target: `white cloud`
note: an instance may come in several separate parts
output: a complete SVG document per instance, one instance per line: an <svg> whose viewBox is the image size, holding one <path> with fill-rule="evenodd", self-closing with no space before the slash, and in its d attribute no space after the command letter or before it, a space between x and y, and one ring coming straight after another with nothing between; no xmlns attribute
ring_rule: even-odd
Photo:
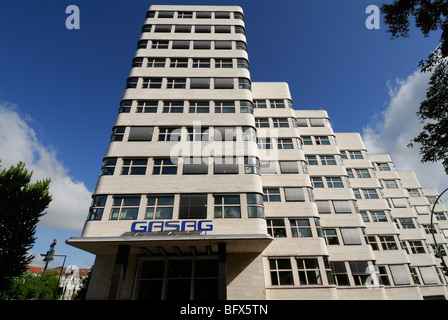
<svg viewBox="0 0 448 320"><path fill-rule="evenodd" d="M33 180L39 180L47 178L51 178L50 191L53 197L46 214L41 219L38 226L69 230L81 230L83 226L87 214L91 199L91 193L86 187L83 182L77 181L70 177L68 169L57 159L55 150L51 147L45 146L40 142L27 117L20 115L16 106L9 103L2 103L0 106L0 156L2 169L7 168L11 165L15 165L20 161L24 162L26 169L33 171Z"/></svg>
<svg viewBox="0 0 448 320"><path fill-rule="evenodd" d="M421 132L422 127L416 114L422 101L426 99L426 95L430 74L421 73L418 69L405 80L396 80L395 86L388 83L390 93L390 100L388 105L384 111L376 117L373 123L363 129L363 138L369 153L385 153L389 154L394 162L395 168L400 171L414 171L422 187L436 187L440 194L448 185L448 178L445 173L443 167L440 163L421 163L421 156L419 153L419 145L415 143L413 148L406 147L411 141L415 137Z"/></svg>

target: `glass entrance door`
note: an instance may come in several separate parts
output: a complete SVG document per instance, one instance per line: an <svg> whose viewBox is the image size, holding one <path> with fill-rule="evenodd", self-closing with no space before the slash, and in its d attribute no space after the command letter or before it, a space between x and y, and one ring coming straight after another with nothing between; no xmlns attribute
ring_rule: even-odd
<svg viewBox="0 0 448 320"><path fill-rule="evenodd" d="M145 260L142 263L138 287L138 300L214 300L218 299L218 261L206 259L169 259L164 260Z"/></svg>

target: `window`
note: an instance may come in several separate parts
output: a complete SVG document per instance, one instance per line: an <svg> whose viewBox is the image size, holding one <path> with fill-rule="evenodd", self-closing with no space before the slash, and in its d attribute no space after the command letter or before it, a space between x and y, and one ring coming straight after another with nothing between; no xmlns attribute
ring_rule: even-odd
<svg viewBox="0 0 448 320"><path fill-rule="evenodd" d="M139 102L138 100L138 104L137 108L136 113L156 113L158 108L158 101L154 100L153 101L149 100L150 101L144 101L140 100Z"/></svg>
<svg viewBox="0 0 448 320"><path fill-rule="evenodd" d="M324 188L324 186L323 182L322 177L311 177L311 183L314 188Z"/></svg>
<svg viewBox="0 0 448 320"><path fill-rule="evenodd" d="M420 197L420 193L419 193L418 189L407 189L410 197Z"/></svg>
<svg viewBox="0 0 448 320"><path fill-rule="evenodd" d="M315 201L319 213L328 214L326 213L331 213L331 208L329 202L326 200L322 200L324 201Z"/></svg>
<svg viewBox="0 0 448 320"><path fill-rule="evenodd" d="M158 141L180 141L181 135L181 128L159 128L159 134Z"/></svg>
<svg viewBox="0 0 448 320"><path fill-rule="evenodd" d="M244 89L251 90L251 83L249 79L241 78L239 78L239 89Z"/></svg>
<svg viewBox="0 0 448 320"><path fill-rule="evenodd" d="M174 200L174 196L147 196L147 205L145 219L172 219Z"/></svg>
<svg viewBox="0 0 448 320"><path fill-rule="evenodd" d="M276 174L277 172L276 161L260 161L260 170L261 174Z"/></svg>
<svg viewBox="0 0 448 320"><path fill-rule="evenodd" d="M174 11L160 11L158 15L158 18L173 18L174 16Z"/></svg>
<svg viewBox="0 0 448 320"><path fill-rule="evenodd" d="M350 159L363 159L363 157L361 151L348 151L348 153L350 157Z"/></svg>
<svg viewBox="0 0 448 320"><path fill-rule="evenodd" d="M190 47L190 41L188 40L174 40L172 45L172 49L189 49Z"/></svg>
<svg viewBox="0 0 448 320"><path fill-rule="evenodd" d="M288 201L305 201L303 190L302 188L294 188L288 187L290 188L284 188L285 196L285 200Z"/></svg>
<svg viewBox="0 0 448 320"><path fill-rule="evenodd" d="M168 78L167 85L167 89L185 89L186 87L186 78Z"/></svg>
<svg viewBox="0 0 448 320"><path fill-rule="evenodd" d="M249 63L246 59L240 58L238 58L237 61L237 67L240 68L244 68L249 70Z"/></svg>
<svg viewBox="0 0 448 320"><path fill-rule="evenodd" d="M334 210L336 214L340 213L341 214L347 213L351 213L352 211L349 201L339 200L333 200L333 204Z"/></svg>
<svg viewBox="0 0 448 320"><path fill-rule="evenodd" d="M320 156L321 164L324 165L336 165L336 161L334 156L332 155L327 155L329 156L323 155Z"/></svg>
<svg viewBox="0 0 448 320"><path fill-rule="evenodd" d="M208 128L192 127L194 128L189 128L187 129L188 133L188 141L209 141L209 130Z"/></svg>
<svg viewBox="0 0 448 320"><path fill-rule="evenodd" d="M163 68L165 67L165 63L166 59L164 58L148 58L147 67L152 68Z"/></svg>
<svg viewBox="0 0 448 320"><path fill-rule="evenodd" d="M318 165L317 156L313 155L308 155L307 154L306 159L308 163L308 165Z"/></svg>
<svg viewBox="0 0 448 320"><path fill-rule="evenodd" d="M421 215L426 215L430 214L430 210L428 206L415 206L415 208L418 214Z"/></svg>
<svg viewBox="0 0 448 320"><path fill-rule="evenodd" d="M280 149L292 149L294 148L292 139L282 138L277 140L277 148Z"/></svg>
<svg viewBox="0 0 448 320"><path fill-rule="evenodd" d="M339 240L336 229L332 228L324 228L323 231L324 237L326 241L327 245L339 245Z"/></svg>
<svg viewBox="0 0 448 320"><path fill-rule="evenodd" d="M188 66L188 59L182 58L171 58L170 61L170 68L187 68Z"/></svg>
<svg viewBox="0 0 448 320"><path fill-rule="evenodd" d="M123 159L123 164L121 174L124 175L146 175L147 159Z"/></svg>
<svg viewBox="0 0 448 320"><path fill-rule="evenodd" d="M175 28L175 33L191 33L192 29L192 26L190 25L176 25Z"/></svg>
<svg viewBox="0 0 448 320"><path fill-rule="evenodd" d="M211 48L211 41L207 40L195 40L193 43L193 48L197 50L210 50Z"/></svg>
<svg viewBox="0 0 448 320"><path fill-rule="evenodd" d="M312 237L312 234L311 227L309 219L289 219L291 229L292 237Z"/></svg>
<svg viewBox="0 0 448 320"><path fill-rule="evenodd" d="M350 261L349 263L355 285L360 286L365 285L367 280L370 275L370 274L367 261Z"/></svg>
<svg viewBox="0 0 448 320"><path fill-rule="evenodd" d="M254 193L248 193L247 196L247 201L248 217L251 218L264 218L263 196L262 194Z"/></svg>
<svg viewBox="0 0 448 320"><path fill-rule="evenodd" d="M153 131L153 127L131 127L130 130L129 134L128 141L151 141L152 139Z"/></svg>
<svg viewBox="0 0 448 320"><path fill-rule="evenodd" d="M237 19L244 20L244 18L243 14L242 14L239 12L234 12L234 19Z"/></svg>
<svg viewBox="0 0 448 320"><path fill-rule="evenodd" d="M153 40L151 45L151 49L168 49L169 45L169 41L165 40Z"/></svg>
<svg viewBox="0 0 448 320"><path fill-rule="evenodd" d="M210 68L210 59L193 59L193 68L201 68L199 69L206 68Z"/></svg>
<svg viewBox="0 0 448 320"><path fill-rule="evenodd" d="M113 128L113 132L111 136L111 141L122 141L124 136L125 128L126 127L118 126L120 127L115 127Z"/></svg>
<svg viewBox="0 0 448 320"><path fill-rule="evenodd" d="M114 173L115 167L117 162L117 158L107 158L103 161L103 165L101 171L101 175L113 175Z"/></svg>
<svg viewBox="0 0 448 320"><path fill-rule="evenodd" d="M379 197L377 193L376 189L362 189L363 193L365 199L379 199Z"/></svg>
<svg viewBox="0 0 448 320"><path fill-rule="evenodd" d="M234 87L234 79L232 78L215 78L214 81L214 88L217 89L233 89Z"/></svg>
<svg viewBox="0 0 448 320"><path fill-rule="evenodd" d="M406 208L407 206L407 202L406 198L392 198L391 200L394 207L397 208Z"/></svg>
<svg viewBox="0 0 448 320"><path fill-rule="evenodd" d="M284 174L290 174L299 173L298 162L296 161L281 161L279 162L281 173Z"/></svg>
<svg viewBox="0 0 448 320"><path fill-rule="evenodd" d="M343 188L344 186L340 177L326 177L326 180L328 188Z"/></svg>
<svg viewBox="0 0 448 320"><path fill-rule="evenodd" d="M383 211L370 211L370 214L373 222L387 222L388 220L385 212Z"/></svg>
<svg viewBox="0 0 448 320"><path fill-rule="evenodd" d="M246 31L244 27L240 26L235 26L235 33L237 34L241 34L245 35L246 33Z"/></svg>
<svg viewBox="0 0 448 320"><path fill-rule="evenodd" d="M215 49L218 50L231 50L232 48L232 42L230 41L216 41L214 42L215 46Z"/></svg>
<svg viewBox="0 0 448 320"><path fill-rule="evenodd" d="M216 58L215 61L215 68L233 68L233 63L232 59L220 59Z"/></svg>
<svg viewBox="0 0 448 320"><path fill-rule="evenodd" d="M276 238L281 237L286 237L286 230L285 223L284 219L266 219L268 234L271 236Z"/></svg>
<svg viewBox="0 0 448 320"><path fill-rule="evenodd" d="M383 250L398 250L398 247L395 239L393 235L378 235L379 241Z"/></svg>
<svg viewBox="0 0 448 320"><path fill-rule="evenodd" d="M258 128L264 128L269 127L269 118L256 118L255 121L255 126Z"/></svg>
<svg viewBox="0 0 448 320"><path fill-rule="evenodd" d="M248 174L260 174L260 162L258 158L256 157L245 157L244 159L245 169L245 173Z"/></svg>
<svg viewBox="0 0 448 320"><path fill-rule="evenodd" d="M147 48L148 40L142 40L138 41L138 43L137 48L140 49L145 49Z"/></svg>
<svg viewBox="0 0 448 320"><path fill-rule="evenodd" d="M340 229L342 237L345 245L361 245L361 239L359 235L358 229L354 228L342 228Z"/></svg>
<svg viewBox="0 0 448 320"><path fill-rule="evenodd" d="M214 160L214 174L239 174L237 158L229 157L215 157Z"/></svg>
<svg viewBox="0 0 448 320"><path fill-rule="evenodd" d="M287 127L289 127L288 118L273 118L273 126L276 127L282 128Z"/></svg>
<svg viewBox="0 0 448 320"><path fill-rule="evenodd" d="M130 113L132 105L132 100L123 100L120 104L120 108L119 112L122 113Z"/></svg>
<svg viewBox="0 0 448 320"><path fill-rule="evenodd" d="M245 42L241 41L236 41L236 50L240 50L247 51L248 47L247 49L247 44Z"/></svg>
<svg viewBox="0 0 448 320"><path fill-rule="evenodd" d="M189 109L189 113L209 113L210 111L210 105L209 101L190 101L189 104L190 105Z"/></svg>
<svg viewBox="0 0 448 320"><path fill-rule="evenodd" d="M178 18L183 19L191 19L193 16L193 12L178 12Z"/></svg>
<svg viewBox="0 0 448 320"><path fill-rule="evenodd" d="M114 197L113 202L113 207L112 205L110 220L133 220L137 219L138 211L140 203L140 197Z"/></svg>
<svg viewBox="0 0 448 320"><path fill-rule="evenodd" d="M231 33L231 26L220 25L216 25L215 28L215 33Z"/></svg>
<svg viewBox="0 0 448 320"><path fill-rule="evenodd" d="M279 258L275 259L271 258L269 260L271 280L271 285L275 286L280 285L293 285L294 283L290 258Z"/></svg>
<svg viewBox="0 0 448 320"><path fill-rule="evenodd" d="M86 220L101 220L102 218L107 197L106 195L98 195L100 196L95 196L92 198L92 202L89 211L88 219Z"/></svg>
<svg viewBox="0 0 448 320"><path fill-rule="evenodd" d="M135 77L131 77L127 79L126 88L128 89L133 88L137 88L138 80L139 79Z"/></svg>
<svg viewBox="0 0 448 320"><path fill-rule="evenodd" d="M205 219L207 216L207 194L195 194L193 195L180 195L179 215L179 219Z"/></svg>
<svg viewBox="0 0 448 320"><path fill-rule="evenodd" d="M377 163L377 167L379 171L391 171L390 167L388 163Z"/></svg>
<svg viewBox="0 0 448 320"><path fill-rule="evenodd" d="M325 127L325 123L323 118L313 118L309 119L310 121L311 128L312 127Z"/></svg>
<svg viewBox="0 0 448 320"><path fill-rule="evenodd" d="M253 114L254 110L253 112L254 107L252 102L247 100L243 100L241 101L240 102L240 112L243 113L248 113Z"/></svg>
<svg viewBox="0 0 448 320"><path fill-rule="evenodd" d="M315 136L315 141L316 145L330 145L330 142L328 137L326 136Z"/></svg>
<svg viewBox="0 0 448 320"><path fill-rule="evenodd" d="M214 130L214 141L236 141L236 128L234 127L215 127Z"/></svg>
<svg viewBox="0 0 448 320"><path fill-rule="evenodd" d="M369 178L371 177L369 172L368 169L354 169L356 174L357 178Z"/></svg>
<svg viewBox="0 0 448 320"><path fill-rule="evenodd" d="M334 276L335 283L339 286L349 286L350 284L347 271L345 264L345 262L330 262L333 278Z"/></svg>
<svg viewBox="0 0 448 320"><path fill-rule="evenodd" d="M230 12L215 12L215 19L230 19Z"/></svg>
<svg viewBox="0 0 448 320"><path fill-rule="evenodd" d="M235 103L232 101L215 101L215 113L235 113Z"/></svg>
<svg viewBox="0 0 448 320"><path fill-rule="evenodd" d="M142 88L153 89L161 89L162 87L162 78L143 78L143 81Z"/></svg>
<svg viewBox="0 0 448 320"><path fill-rule="evenodd" d="M399 219L398 219L402 228L405 229L415 229L415 225L412 218L401 218Z"/></svg>
<svg viewBox="0 0 448 320"><path fill-rule="evenodd" d="M215 195L214 198L215 199L214 216L216 218L240 218L241 216L240 199L240 195Z"/></svg>
<svg viewBox="0 0 448 320"><path fill-rule="evenodd" d="M285 105L284 100L270 100L270 107L273 108L285 108Z"/></svg>
<svg viewBox="0 0 448 320"><path fill-rule="evenodd" d="M172 28L172 26L171 25L167 25L157 24L155 27L154 32L157 33L170 33Z"/></svg>
<svg viewBox="0 0 448 320"><path fill-rule="evenodd" d="M322 280L319 267L318 258L302 258L296 257L296 261L298 270L299 278L300 285L322 285Z"/></svg>
<svg viewBox="0 0 448 320"><path fill-rule="evenodd" d="M211 33L211 26L209 25L199 25L195 26L195 33Z"/></svg>
<svg viewBox="0 0 448 320"><path fill-rule="evenodd" d="M415 254L426 253L423 242L419 240L415 240L413 241L409 240L408 242L412 253Z"/></svg>
<svg viewBox="0 0 448 320"><path fill-rule="evenodd" d="M139 57L138 58L134 58L133 60L132 67L142 67L143 62L143 58Z"/></svg>
<svg viewBox="0 0 448 320"><path fill-rule="evenodd" d="M184 102L182 101L166 101L164 102L163 113L183 113L184 106Z"/></svg>
<svg viewBox="0 0 448 320"><path fill-rule="evenodd" d="M211 12L202 11L198 11L197 13L196 11L196 18L199 19L211 19Z"/></svg>
<svg viewBox="0 0 448 320"><path fill-rule="evenodd" d="M390 265L389 268L391 272L393 280L395 285L407 285L411 284L410 281L408 273L406 269L405 265Z"/></svg>
<svg viewBox="0 0 448 320"><path fill-rule="evenodd" d="M398 185L396 181L394 180L384 180L384 182L385 188L390 189L397 189L398 187Z"/></svg>
<svg viewBox="0 0 448 320"><path fill-rule="evenodd" d="M193 89L210 89L210 78L191 78L190 84L190 88Z"/></svg>
<svg viewBox="0 0 448 320"><path fill-rule="evenodd" d="M264 188L263 190L264 196L263 200L267 202L277 202L281 201L279 188Z"/></svg>
<svg viewBox="0 0 448 320"><path fill-rule="evenodd" d="M311 145L313 144L311 136L303 136L301 137L304 145Z"/></svg>
<svg viewBox="0 0 448 320"><path fill-rule="evenodd" d="M207 159L202 158L198 157L195 157L191 158L183 158L183 174L208 174L208 163Z"/></svg>
<svg viewBox="0 0 448 320"><path fill-rule="evenodd" d="M170 159L154 159L153 174L156 175L176 175L177 173L177 163L175 163Z"/></svg>
<svg viewBox="0 0 448 320"><path fill-rule="evenodd" d="M254 100L255 108L267 108L266 100Z"/></svg>
<svg viewBox="0 0 448 320"><path fill-rule="evenodd" d="M418 269L422 278L424 284L426 285L433 284L437 284L438 282L438 278L436 273L433 267L431 266L427 266L425 267L418 267Z"/></svg>

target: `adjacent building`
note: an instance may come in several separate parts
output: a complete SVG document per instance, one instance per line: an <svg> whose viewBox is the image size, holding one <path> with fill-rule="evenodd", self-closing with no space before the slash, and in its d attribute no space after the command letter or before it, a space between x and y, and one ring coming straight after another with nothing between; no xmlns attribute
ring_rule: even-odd
<svg viewBox="0 0 448 320"><path fill-rule="evenodd" d="M431 228L430 213L438 194L435 189L422 188L413 173L396 171L389 155L369 154L359 133L334 133L327 112L320 110L300 110L293 102L287 83L251 82L243 9L237 6L166 6L152 5L148 11L104 161L81 237L68 239L67 243L96 255L88 292L87 299L215 300L220 299L260 300L339 299L444 299L448 297L447 276L443 274L441 259L446 259L446 239L448 235L447 209L440 202L435 205L435 229Z"/></svg>

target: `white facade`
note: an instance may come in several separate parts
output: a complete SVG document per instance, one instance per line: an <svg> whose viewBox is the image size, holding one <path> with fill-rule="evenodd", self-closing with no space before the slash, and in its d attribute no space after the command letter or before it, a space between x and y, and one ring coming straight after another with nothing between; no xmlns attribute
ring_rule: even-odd
<svg viewBox="0 0 448 320"><path fill-rule="evenodd" d="M427 227L432 197L437 196L436 189L422 189L413 173L396 171L388 155L368 154L359 133L333 133L328 114L321 110L296 110L287 83L251 83L243 11L237 6L155 6L149 8L100 177L93 195L93 202L81 237L68 239L67 243L95 254L96 258L87 299L222 299L261 300L294 299L415 299L448 297L447 283L431 245L435 243ZM436 241L445 251L448 228L446 208L441 204L436 204Z"/></svg>

